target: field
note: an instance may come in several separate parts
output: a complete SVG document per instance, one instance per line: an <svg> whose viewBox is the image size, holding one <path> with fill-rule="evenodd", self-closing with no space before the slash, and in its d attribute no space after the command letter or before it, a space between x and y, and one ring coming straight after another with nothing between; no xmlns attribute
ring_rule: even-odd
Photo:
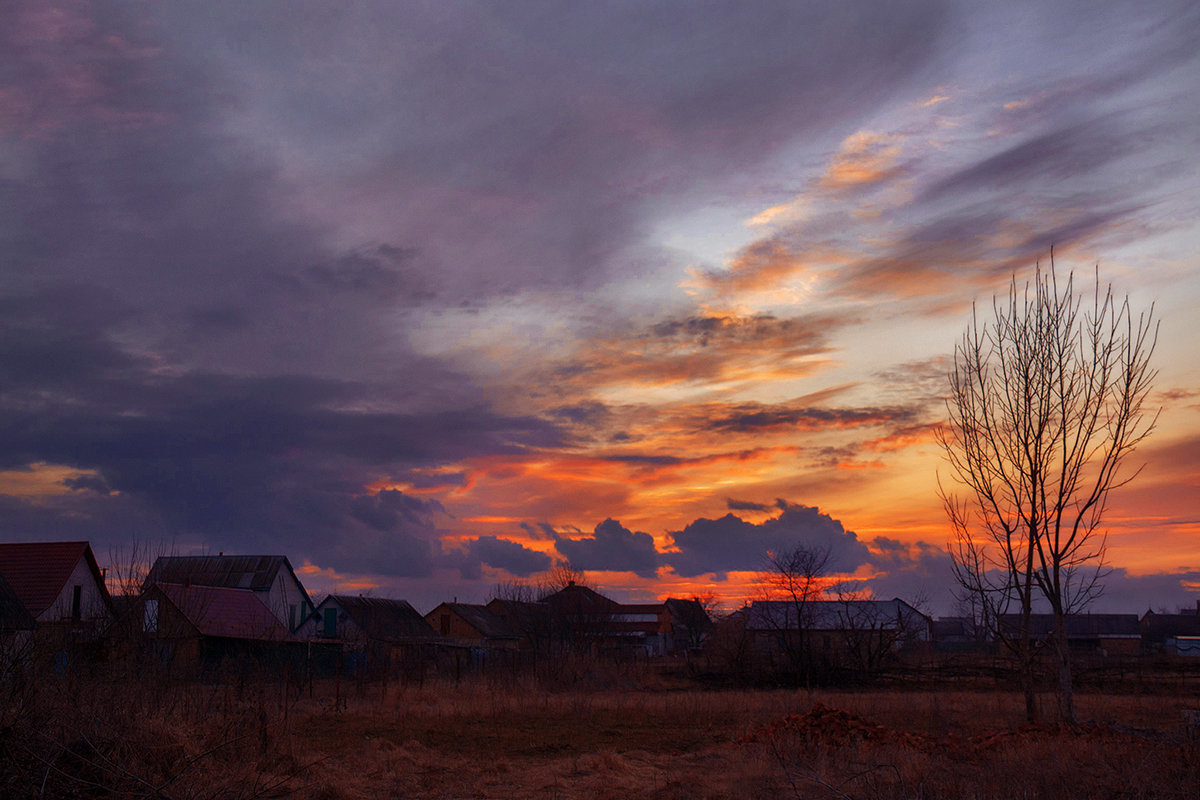
<svg viewBox="0 0 1200 800"><path fill-rule="evenodd" d="M0 729L0 797L293 798L332 800L355 798L745 798L1200 798L1200 743L1186 735L1183 710L1200 707L1197 696L1081 694L1079 726L1022 726L1020 697L1002 692L903 691L708 690L679 686L547 690L518 682L425 683L421 686L319 683L314 687L245 683L163 686L91 679L11 687Z"/></svg>

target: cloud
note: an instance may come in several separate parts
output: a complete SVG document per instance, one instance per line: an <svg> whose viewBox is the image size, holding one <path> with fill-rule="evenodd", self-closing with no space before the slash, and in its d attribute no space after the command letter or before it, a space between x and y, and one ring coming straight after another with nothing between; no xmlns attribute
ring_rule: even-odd
<svg viewBox="0 0 1200 800"><path fill-rule="evenodd" d="M822 408L800 407L788 403L771 405L747 403L726 406L707 420L706 427L712 430L743 433L753 431L786 428L802 430L815 430L860 427L908 421L913 418L913 409L900 407L886 408Z"/></svg>
<svg viewBox="0 0 1200 800"><path fill-rule="evenodd" d="M451 557L448 562L453 564L459 568L464 578L481 578L480 564L484 564L498 569L502 569L517 577L527 577L535 573L547 570L552 566L551 557L544 553L532 550L517 542L493 536L481 536L467 541L467 550L458 557Z"/></svg>
<svg viewBox="0 0 1200 800"><path fill-rule="evenodd" d="M727 508L732 511L769 511L776 507L772 504L766 504L743 500L739 500L732 498L726 498L726 504Z"/></svg>
<svg viewBox="0 0 1200 800"><path fill-rule="evenodd" d="M850 572L869 560L870 552L853 532L846 531L840 522L821 512L815 507L792 504L780 500L776 502L780 515L757 524L748 522L730 513L718 519L698 518L682 529L669 534L677 551L664 553L661 559L677 574L686 578L710 573L719 579L730 571L758 571L763 569L768 551L789 549L799 546L827 549L830 554L830 569L841 572Z"/></svg>
<svg viewBox="0 0 1200 800"><path fill-rule="evenodd" d="M570 360L556 366L547 380L560 384L566 381L594 390L602 386L635 383L648 386L758 379L768 376L801 376L817 369L816 358L830 352L829 338L835 331L854 322L850 317L827 314L816 314L788 317L763 314L755 315L714 315L664 319L633 333L624 330L617 336L595 338L586 342Z"/></svg>
<svg viewBox="0 0 1200 800"><path fill-rule="evenodd" d="M656 576L660 557L655 547L653 538L647 533L631 531L612 518L605 520L596 526L592 536L576 539L555 535L555 547L574 568L585 570L631 572L643 578L652 578Z"/></svg>

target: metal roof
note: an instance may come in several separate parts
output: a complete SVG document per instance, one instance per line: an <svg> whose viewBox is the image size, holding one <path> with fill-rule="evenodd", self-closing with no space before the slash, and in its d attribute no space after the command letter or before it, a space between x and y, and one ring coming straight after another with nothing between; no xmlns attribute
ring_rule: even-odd
<svg viewBox="0 0 1200 800"><path fill-rule="evenodd" d="M102 593L106 604L110 603L103 578L87 541L59 542L0 543L0 574L8 583L28 612L36 618L52 605L63 589L81 558L85 559Z"/></svg>
<svg viewBox="0 0 1200 800"><path fill-rule="evenodd" d="M497 616L485 606L481 605L458 603L443 603L425 616L428 621L435 612L442 610L450 610L456 614L485 638L492 639L518 639L522 636L503 619Z"/></svg>
<svg viewBox="0 0 1200 800"><path fill-rule="evenodd" d="M286 556L219 556L171 556L158 558L152 568L147 580L153 583L186 584L263 591L270 589L279 570L287 561Z"/></svg>
<svg viewBox="0 0 1200 800"><path fill-rule="evenodd" d="M1115 613L1095 614L1067 614L1063 622L1067 639L1118 638L1141 638L1141 630L1137 615ZM1054 616L1050 614L1030 614L1030 635L1036 638L1049 637L1054 631ZM1009 636L1015 636L1020 628L1021 614L1004 614L999 617L1000 628Z"/></svg>
<svg viewBox="0 0 1200 800"><path fill-rule="evenodd" d="M802 614L806 630L909 630L916 633L922 628L928 629L930 619L900 599L890 600L811 600L798 604L788 600L770 601L754 601L748 609L747 628L753 630L796 630Z"/></svg>
<svg viewBox="0 0 1200 800"><path fill-rule="evenodd" d="M160 583L151 588L160 591L203 636L272 641L286 641L295 639L253 590L209 586Z"/></svg>
<svg viewBox="0 0 1200 800"><path fill-rule="evenodd" d="M329 603L335 603L358 628L369 638L381 641L395 641L419 639L429 640L437 638L437 634L425 619L407 601L381 598L346 595L329 595L318 607L318 611Z"/></svg>

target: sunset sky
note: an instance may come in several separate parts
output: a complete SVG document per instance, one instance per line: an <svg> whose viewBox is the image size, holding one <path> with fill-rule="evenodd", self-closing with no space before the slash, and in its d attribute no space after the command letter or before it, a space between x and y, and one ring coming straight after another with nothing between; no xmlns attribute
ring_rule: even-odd
<svg viewBox="0 0 1200 800"><path fill-rule="evenodd" d="M1088 284L1096 273L1161 320L1153 406L1163 408L1157 431L1128 463L1144 472L1114 498L1107 518L1112 572L1097 610L1171 609L1200 599L1200 12L1196 2L554 3L66 2L18 0L0 5L0 530L3 540L89 539L103 564L135 543L169 553L285 553L315 596L334 590L408 599L424 612L443 599L485 602L498 582L530 579L568 560L611 596L629 600L713 592L730 608L750 596L766 550L800 543L830 547L836 572L883 596L925 597L934 613L951 613L946 521L935 488L944 463L931 432L944 414L947 369L972 309L1049 257Z"/></svg>

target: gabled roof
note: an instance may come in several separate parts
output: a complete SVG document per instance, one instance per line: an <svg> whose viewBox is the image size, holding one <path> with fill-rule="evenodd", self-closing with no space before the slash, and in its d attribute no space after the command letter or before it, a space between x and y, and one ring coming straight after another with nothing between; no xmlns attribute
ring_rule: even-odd
<svg viewBox="0 0 1200 800"><path fill-rule="evenodd" d="M80 559L85 559L107 605L111 605L102 574L87 541L61 542L0 543L0 574L8 583L28 612L36 618L52 605L63 589Z"/></svg>
<svg viewBox="0 0 1200 800"><path fill-rule="evenodd" d="M35 627L35 620L25 607L13 589L1 575L0 577L0 631L31 630Z"/></svg>
<svg viewBox="0 0 1200 800"><path fill-rule="evenodd" d="M570 613L614 613L617 609L618 603L588 587L577 584L572 581L566 587L545 597L540 601L553 607L561 612Z"/></svg>
<svg viewBox="0 0 1200 800"><path fill-rule="evenodd" d="M160 583L152 586L148 591L158 591L204 636L281 642L295 639L270 610L255 591L211 586Z"/></svg>
<svg viewBox="0 0 1200 800"><path fill-rule="evenodd" d="M712 621L704 607L699 601L692 599L669 598L663 602L673 623L682 625L694 631L702 632L711 629L713 625Z"/></svg>
<svg viewBox="0 0 1200 800"><path fill-rule="evenodd" d="M459 603L443 603L428 614L426 619L435 612L441 610L450 610L461 618L485 638L490 639L520 639L522 635L505 621L490 611L486 606L482 605Z"/></svg>
<svg viewBox="0 0 1200 800"><path fill-rule="evenodd" d="M147 584L155 583L205 586L258 591L269 591L281 569L286 569L308 600L307 594L285 555L263 555L165 556L157 559L147 578Z"/></svg>
<svg viewBox="0 0 1200 800"><path fill-rule="evenodd" d="M798 630L801 614L806 630L908 630L915 633L917 628L929 625L928 618L899 598L890 600L810 600L799 606L791 601L754 601L748 609L747 627L752 630Z"/></svg>
<svg viewBox="0 0 1200 800"><path fill-rule="evenodd" d="M427 640L437 638L437 634L425 619L407 601L390 599L345 595L330 595L323 600L318 609L335 602L353 623L369 638L380 641Z"/></svg>

